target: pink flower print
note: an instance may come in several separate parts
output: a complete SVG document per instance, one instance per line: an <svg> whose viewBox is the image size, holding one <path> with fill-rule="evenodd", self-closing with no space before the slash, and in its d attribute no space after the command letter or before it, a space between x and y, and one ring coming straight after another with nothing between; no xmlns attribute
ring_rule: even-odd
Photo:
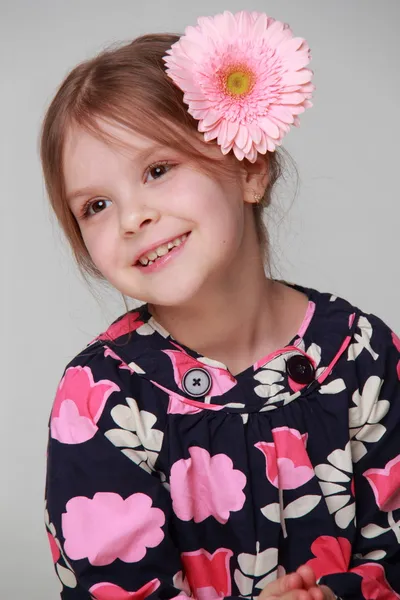
<svg viewBox="0 0 400 600"><path fill-rule="evenodd" d="M265 455L266 465L266 475L271 484L280 489L295 489L303 485L309 481L314 477L314 472L312 466L305 448L308 435L287 427L280 427L272 430L273 442L260 442L254 445Z"/></svg>
<svg viewBox="0 0 400 600"><path fill-rule="evenodd" d="M351 545L348 539L341 537L335 538L331 536L320 536L311 544L311 551L315 557L305 563L310 566L313 570L317 579L329 574L338 573L343 573L347 572L351 556Z"/></svg>
<svg viewBox="0 0 400 600"><path fill-rule="evenodd" d="M51 533L47 532L48 539L52 556L54 564L55 563L57 563L61 555L60 550L57 545L56 541L54 537Z"/></svg>
<svg viewBox="0 0 400 600"><path fill-rule="evenodd" d="M180 390L184 391L182 384L183 377L189 369L205 369L205 363L195 359L185 352L182 348L178 350L162 350L170 359L172 363L175 381ZM212 368L207 369L212 381L212 386L208 394L208 397L218 396L224 394L236 385L236 380L226 368L213 366Z"/></svg>
<svg viewBox="0 0 400 600"><path fill-rule="evenodd" d="M378 507L385 512L390 512L400 508L400 455L399 455L387 463L384 469L369 469L364 474L372 488Z"/></svg>
<svg viewBox="0 0 400 600"><path fill-rule="evenodd" d="M356 573L362 577L361 589L363 595L366 599L393 600L400 597L390 586L386 578L384 569L381 565L374 563L366 563L358 567L351 569L351 573Z"/></svg>
<svg viewBox="0 0 400 600"><path fill-rule="evenodd" d="M165 516L162 510L152 507L152 501L150 497L142 493L136 493L124 499L116 493L104 492L97 492L92 499L83 496L73 498L66 504L66 512L62 516L62 528L65 541L65 551L71 559L78 560L87 557L90 563L95 566L102 566L110 564L118 558L124 562L131 563L140 561L146 554L148 548L156 548L164 538L164 534L161 528L165 522Z"/></svg>
<svg viewBox="0 0 400 600"><path fill-rule="evenodd" d="M160 587L160 581L157 579L153 579L138 590L133 592L129 592L117 585L107 582L103 582L96 584L89 589L89 591L95 600L144 600Z"/></svg>
<svg viewBox="0 0 400 600"><path fill-rule="evenodd" d="M110 325L107 330L98 336L95 340L109 340L113 341L119 337L134 331L140 327L145 323L138 319L140 312L128 312L118 321Z"/></svg>
<svg viewBox="0 0 400 600"><path fill-rule="evenodd" d="M231 578L229 566L229 561L233 554L232 550L221 548L211 554L203 549L192 552L186 552L181 554L181 559L193 594L197 600L214 600L231 595Z"/></svg>
<svg viewBox="0 0 400 600"><path fill-rule="evenodd" d="M189 521L193 519L197 524L212 516L220 523L226 523L229 518L230 512L241 510L245 502L245 496L242 490L246 484L246 477L242 472L233 468L232 460L226 454L217 454L212 457L207 450L199 447L189 447L190 458L177 461L171 468L170 481L171 496L173 501L173 509L178 518L184 521Z"/></svg>
<svg viewBox="0 0 400 600"><path fill-rule="evenodd" d="M392 331L392 336L393 342L395 346L399 353L400 353L400 338L393 332ZM397 374L399 381L400 379L400 361L399 359L397 366Z"/></svg>
<svg viewBox="0 0 400 600"><path fill-rule="evenodd" d="M100 418L108 397L115 391L121 390L114 382L107 380L94 381L91 368L78 366L68 368L58 387L52 411L50 430L52 437L62 443L71 444L79 444L92 438L98 430L97 423Z"/></svg>

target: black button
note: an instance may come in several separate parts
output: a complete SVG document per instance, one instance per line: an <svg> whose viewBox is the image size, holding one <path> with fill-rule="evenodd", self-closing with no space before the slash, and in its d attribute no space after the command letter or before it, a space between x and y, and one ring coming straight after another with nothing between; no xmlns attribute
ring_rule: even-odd
<svg viewBox="0 0 400 600"><path fill-rule="evenodd" d="M315 376L315 370L311 362L306 356L302 355L294 355L287 360L286 367L287 372L290 378L296 383L305 385L310 383L314 380Z"/></svg>

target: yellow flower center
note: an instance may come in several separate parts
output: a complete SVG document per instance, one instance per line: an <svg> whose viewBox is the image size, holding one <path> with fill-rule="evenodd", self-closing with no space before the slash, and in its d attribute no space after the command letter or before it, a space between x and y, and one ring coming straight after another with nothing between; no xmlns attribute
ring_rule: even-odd
<svg viewBox="0 0 400 600"><path fill-rule="evenodd" d="M226 90L229 94L236 95L242 95L246 94L250 91L253 86L254 80L254 76L252 72L246 68L241 67L237 67L228 72L226 75Z"/></svg>

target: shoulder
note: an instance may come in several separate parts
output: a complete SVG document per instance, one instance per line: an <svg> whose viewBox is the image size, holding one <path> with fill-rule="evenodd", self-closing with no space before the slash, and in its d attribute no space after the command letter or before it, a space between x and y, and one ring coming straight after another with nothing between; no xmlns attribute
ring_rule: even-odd
<svg viewBox="0 0 400 600"><path fill-rule="evenodd" d="M352 303L348 300L339 296L314 290L307 290L310 298L316 305L315 315L316 319L316 327L323 332L329 332L331 337L337 336L337 345L345 345L347 339L347 351L345 355L347 361L355 361L358 367L366 370L379 371L383 374L389 362L391 371L400 358L400 340L389 324L376 314L367 312ZM326 334L324 339L329 339Z"/></svg>
<svg viewBox="0 0 400 600"><path fill-rule="evenodd" d="M88 440L100 429L108 430L110 426L115 426L114 414L120 412L123 406L126 413L129 407L134 406L134 414L143 408L144 398L148 404L155 408L156 401L141 368L131 360L129 340L137 329L146 325L140 318L140 312L131 311L119 317L102 333L89 343L70 360L64 368L55 395L51 411L50 424L52 437L64 443L78 443ZM146 354L148 337L143 330L141 335L134 336L136 352Z"/></svg>

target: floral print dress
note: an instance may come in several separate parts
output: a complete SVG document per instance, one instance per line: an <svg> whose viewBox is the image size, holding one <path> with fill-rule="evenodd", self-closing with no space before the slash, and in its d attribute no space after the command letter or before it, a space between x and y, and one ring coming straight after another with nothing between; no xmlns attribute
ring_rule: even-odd
<svg viewBox="0 0 400 600"><path fill-rule="evenodd" d="M320 583L328 585L339 598L387 600L400 597L400 341L378 317L363 313L343 299L294 285L309 296L308 312L297 335L286 345L235 376L223 364L200 355L176 341L151 317L146 304L120 317L68 363L58 387L50 419L46 489L46 525L56 571L61 583L62 600L122 600L167 599L181 596L209 600L226 597L256 598L267 583L305 563L312 566Z"/></svg>

